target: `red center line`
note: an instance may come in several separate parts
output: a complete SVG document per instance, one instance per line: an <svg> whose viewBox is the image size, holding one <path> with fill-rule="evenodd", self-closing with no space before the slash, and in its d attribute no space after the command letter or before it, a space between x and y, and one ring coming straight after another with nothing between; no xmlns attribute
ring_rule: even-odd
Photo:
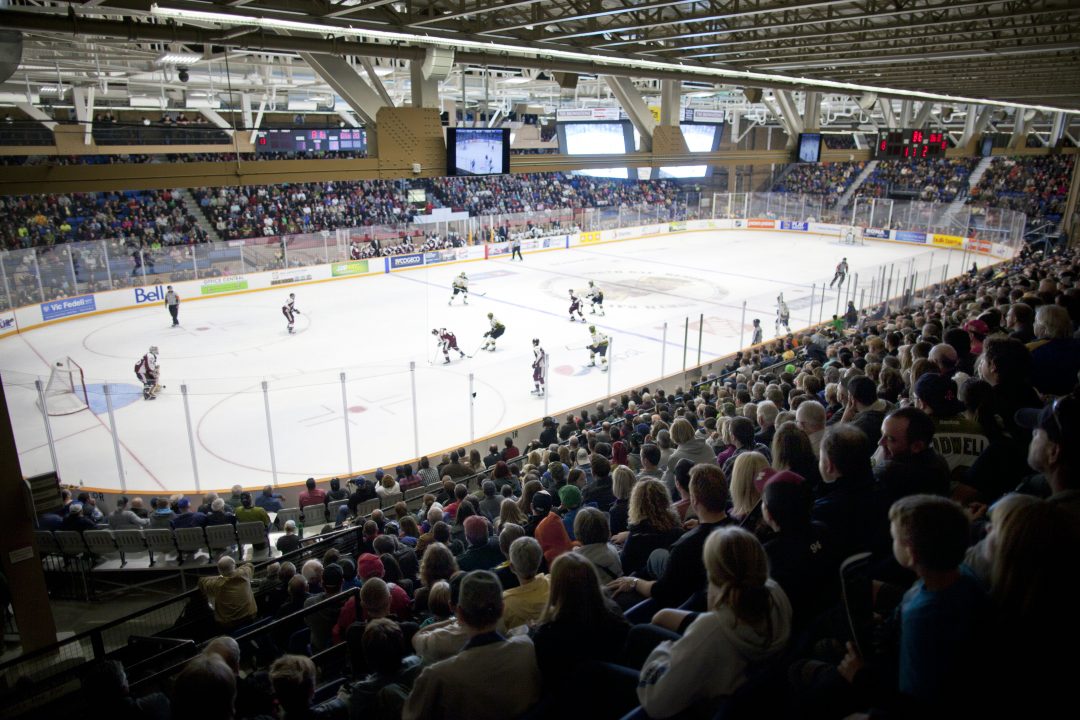
<svg viewBox="0 0 1080 720"><path fill-rule="evenodd" d="M168 492L168 490L154 474L124 442L117 437L117 440L120 445L164 492ZM51 371L52 366L26 338L26 333L19 333L18 337L27 345L41 361ZM91 415L95 418L103 429L112 437L112 432L108 425L105 424L97 414L91 411Z"/></svg>

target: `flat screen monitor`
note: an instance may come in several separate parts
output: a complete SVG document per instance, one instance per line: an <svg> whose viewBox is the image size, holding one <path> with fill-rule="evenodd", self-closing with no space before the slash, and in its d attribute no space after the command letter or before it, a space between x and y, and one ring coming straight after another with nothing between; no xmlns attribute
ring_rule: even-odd
<svg viewBox="0 0 1080 720"><path fill-rule="evenodd" d="M821 148L821 133L801 133L799 137L798 152L798 162L809 163L816 163L820 162Z"/></svg>
<svg viewBox="0 0 1080 720"><path fill-rule="evenodd" d="M700 153L715 152L718 148L723 126L719 124L693 124L685 123L680 125L680 129L687 144L688 150L693 153ZM705 178L709 173L711 169L707 164L697 165L675 166L669 167L663 166L659 168L659 179Z"/></svg>
<svg viewBox="0 0 1080 720"><path fill-rule="evenodd" d="M994 141L993 137L989 135L985 135L982 140L981 145L981 157L990 157L992 153Z"/></svg>
<svg viewBox="0 0 1080 720"><path fill-rule="evenodd" d="M557 127L561 153L569 155L620 155L629 152L633 142L631 126L627 120L614 122L559 122ZM595 177L629 179L628 168L618 168L586 169L574 173Z"/></svg>
<svg viewBox="0 0 1080 720"><path fill-rule="evenodd" d="M407 198L409 203L418 204L425 204L427 201L426 194L426 190L422 188L410 188L407 192Z"/></svg>
<svg viewBox="0 0 1080 720"><path fill-rule="evenodd" d="M510 139L510 128L447 128L447 174L455 176L497 175L509 173Z"/></svg>

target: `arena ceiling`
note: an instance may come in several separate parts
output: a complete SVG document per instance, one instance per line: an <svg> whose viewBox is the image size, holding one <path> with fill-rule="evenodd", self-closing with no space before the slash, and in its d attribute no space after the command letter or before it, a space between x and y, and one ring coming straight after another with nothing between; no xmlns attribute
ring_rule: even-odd
<svg viewBox="0 0 1080 720"><path fill-rule="evenodd" d="M1040 107L1046 123L1055 108L1080 112L1080 4L1073 0L728 0L217 0L90 0L68 3L33 0L0 0L0 28L22 31L22 60L0 91L8 106L21 94L33 104L64 106L73 86L96 86L96 107L129 107L131 97L160 97L171 107L181 107L193 95L225 94L225 108L238 93L270 94L272 109L302 99L333 109L335 90L300 57L303 52L324 52L344 57L392 103L409 102L409 63L433 45L455 49L455 68L440 86L440 96L469 105L485 102L508 110L516 103L540 104L547 113L559 106L615 103L601 76L614 73L632 77L643 94L656 97L661 79L682 78L683 103L766 112L759 100L742 95L745 88L823 91L834 112L878 113L870 102L857 107L871 85L883 96L930 92L946 117L952 97ZM168 54L192 56L180 62L161 60Z"/></svg>

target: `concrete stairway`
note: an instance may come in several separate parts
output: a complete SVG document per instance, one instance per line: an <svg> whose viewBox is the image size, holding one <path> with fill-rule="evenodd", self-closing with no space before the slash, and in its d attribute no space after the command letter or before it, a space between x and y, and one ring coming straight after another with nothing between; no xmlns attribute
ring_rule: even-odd
<svg viewBox="0 0 1080 720"><path fill-rule="evenodd" d="M172 195L183 201L190 213L195 219L198 226L205 231L208 237L211 242L222 242L222 239L196 199L185 189L174 189Z"/></svg>
<svg viewBox="0 0 1080 720"><path fill-rule="evenodd" d="M871 160L864 168L840 198L837 203L838 208L846 207L851 201L858 189L874 171L878 164L878 160Z"/></svg>

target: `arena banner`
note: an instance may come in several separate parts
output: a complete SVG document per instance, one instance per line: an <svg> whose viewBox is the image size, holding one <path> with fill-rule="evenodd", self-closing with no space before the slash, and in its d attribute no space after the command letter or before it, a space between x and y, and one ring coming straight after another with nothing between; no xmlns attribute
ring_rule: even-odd
<svg viewBox="0 0 1080 720"><path fill-rule="evenodd" d="M909 231L893 231L893 239L900 242L915 243L925 244L927 241L927 236L925 233Z"/></svg>
<svg viewBox="0 0 1080 720"><path fill-rule="evenodd" d="M586 231L580 233L579 244L585 245L590 244L594 244L600 242L602 237L600 231Z"/></svg>
<svg viewBox="0 0 1080 720"><path fill-rule="evenodd" d="M668 232L679 232L688 230L686 221L674 221L669 223L668 224Z"/></svg>
<svg viewBox="0 0 1080 720"><path fill-rule="evenodd" d="M646 226L642 226L639 233L641 236L656 235L664 232L663 226L659 225L650 225ZM686 229L690 229L688 223Z"/></svg>
<svg viewBox="0 0 1080 720"><path fill-rule="evenodd" d="M863 233L864 237L887 239L889 238L889 231L885 229L875 228L868 228L863 228Z"/></svg>
<svg viewBox="0 0 1080 720"><path fill-rule="evenodd" d="M40 304L42 320L46 321L96 311L96 300L94 295L86 295L77 297L57 300Z"/></svg>
<svg viewBox="0 0 1080 720"><path fill-rule="evenodd" d="M424 253L424 264L433 264L445 262L450 262L461 259L466 259L468 254L464 248L448 248L446 249L432 251Z"/></svg>
<svg viewBox="0 0 1080 720"><path fill-rule="evenodd" d="M311 281L313 278L312 268L297 268L299 269L271 271L269 286L275 286L299 282Z"/></svg>
<svg viewBox="0 0 1080 720"><path fill-rule="evenodd" d="M780 226L780 230L807 231L810 225L806 222L799 222L781 221Z"/></svg>
<svg viewBox="0 0 1080 720"><path fill-rule="evenodd" d="M500 243L490 243L485 245L485 257L490 258L511 254L511 246L509 242L502 242Z"/></svg>
<svg viewBox="0 0 1080 720"><path fill-rule="evenodd" d="M17 327L15 314L10 311L0 312L0 337L17 332Z"/></svg>
<svg viewBox="0 0 1080 720"><path fill-rule="evenodd" d="M165 286L161 285L147 287L133 287L134 301L136 305L151 303L165 302Z"/></svg>
<svg viewBox="0 0 1080 720"><path fill-rule="evenodd" d="M249 285L247 279L243 276L223 276L225 277L213 278L203 281L200 290L200 295L208 295L240 291L248 289Z"/></svg>
<svg viewBox="0 0 1080 720"><path fill-rule="evenodd" d="M936 233L932 235L932 244L939 247L956 248L962 247L964 243L964 238L960 236L937 234Z"/></svg>
<svg viewBox="0 0 1080 720"><path fill-rule="evenodd" d="M335 263L331 264L331 277L337 277L364 274L369 273L369 265L368 260L353 260L351 261Z"/></svg>
<svg viewBox="0 0 1080 720"><path fill-rule="evenodd" d="M628 227L626 228L619 228L614 230L611 234L612 235L611 239L616 240L627 239L641 234L641 228L635 227Z"/></svg>
<svg viewBox="0 0 1080 720"><path fill-rule="evenodd" d="M423 254L417 253L405 255L393 256L389 257L389 269L392 270L421 266L425 263Z"/></svg>
<svg viewBox="0 0 1080 720"><path fill-rule="evenodd" d="M983 254L989 254L992 250L992 244L990 241L978 238L969 238L966 242L966 246L969 250Z"/></svg>
<svg viewBox="0 0 1080 720"><path fill-rule="evenodd" d="M746 221L746 227L753 229L775 229L775 221L770 219L751 218Z"/></svg>

